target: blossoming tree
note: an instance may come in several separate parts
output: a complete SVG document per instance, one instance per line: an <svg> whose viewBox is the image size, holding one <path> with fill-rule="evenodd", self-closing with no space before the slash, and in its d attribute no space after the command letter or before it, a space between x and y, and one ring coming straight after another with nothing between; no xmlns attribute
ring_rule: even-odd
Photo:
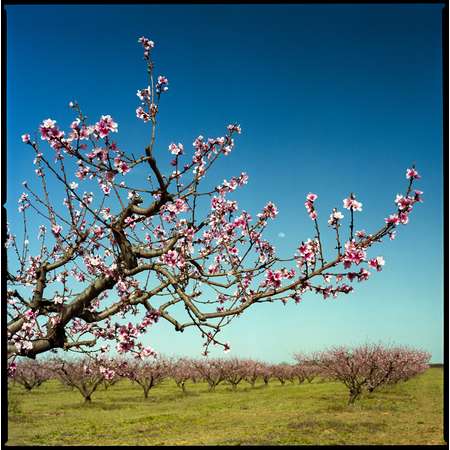
<svg viewBox="0 0 450 450"><path fill-rule="evenodd" d="M136 361L127 365L126 375L129 379L134 381L142 387L145 399L147 399L151 389L163 382L170 372L170 362L164 358L158 357L151 361Z"/></svg>
<svg viewBox="0 0 450 450"><path fill-rule="evenodd" d="M26 390L30 391L35 388L40 386L44 382L51 378L51 371L48 366L45 365L34 360L26 360L20 362L17 367L13 375L12 380L22 385Z"/></svg>
<svg viewBox="0 0 450 450"><path fill-rule="evenodd" d="M431 355L425 351L403 347L386 348L379 344L368 344L354 348L342 347L335 347L325 351L317 353L312 357L312 361L316 366L321 376L342 382L347 388L349 392L349 404L354 403L365 390L372 392L380 386L388 384L394 384L402 380L406 381L412 377L423 373L427 368Z"/></svg>
<svg viewBox="0 0 450 450"><path fill-rule="evenodd" d="M194 365L192 361L186 358L179 358L171 362L170 367L169 374L174 380L177 386L181 389L183 393L187 393L186 386L187 381L192 380L195 376L195 369Z"/></svg>
<svg viewBox="0 0 450 450"><path fill-rule="evenodd" d="M116 372L109 368L99 364L98 361L88 358L84 358L71 361L66 361L62 359L59 359L59 363L56 367L56 372L61 381L68 386L76 388L83 397L86 403L90 403L93 394L104 380L109 380L114 378Z"/></svg>
<svg viewBox="0 0 450 450"><path fill-rule="evenodd" d="M315 230L309 239L301 240L288 259L277 256L274 246L263 236L266 226L278 215L277 207L269 201L254 218L248 211L240 211L237 202L228 198L233 192L247 184L248 176L243 172L209 190L204 181L212 167L234 150L236 136L242 132L238 124L228 125L223 136L212 138L196 137L191 152L181 143L171 143L166 151L156 145L157 122L161 100L168 90L168 78L156 75L152 56L154 43L143 37L138 40L143 46L149 84L136 92L141 103L135 115L149 126L148 145L141 151L126 152L115 139L119 126L110 115L104 115L96 122L89 122L76 101L69 104L75 116L69 130L63 131L54 119L46 119L40 124L39 135L24 134L21 139L32 150L37 178L35 182L24 182L25 190L19 200L19 211L23 219L23 237L8 229L7 301L8 305L8 356L12 365L16 356L34 357L38 354L57 348L106 352L113 342L119 353L134 353L138 358L156 354L138 340L159 319L167 320L179 332L194 326L204 338L204 355L212 344L229 351L230 345L220 339L219 332L236 317L259 303L281 301L298 303L308 291L327 297L352 292L351 282L368 280L372 270L380 271L385 263L381 256L367 257L367 249L387 237L394 239L396 226L407 224L412 207L421 200L421 191L413 190L413 182L420 177L414 166L405 172L408 183L405 194L395 197L396 207L379 228L370 234L355 230L355 217L362 209L362 204L353 193L343 201L344 214L336 208L331 212L328 225L336 239L336 248L325 249L322 242L316 193L308 193L305 204ZM52 183L58 183L66 197L59 207L54 200ZM30 230L30 215L43 220L38 230ZM163 174L161 160L171 158L172 172ZM343 219L348 220L348 232L343 230Z"/></svg>

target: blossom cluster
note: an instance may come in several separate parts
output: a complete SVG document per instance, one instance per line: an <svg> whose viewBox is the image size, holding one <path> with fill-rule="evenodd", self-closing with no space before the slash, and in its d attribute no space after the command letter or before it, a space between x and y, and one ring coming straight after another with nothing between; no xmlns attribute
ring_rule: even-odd
<svg viewBox="0 0 450 450"><path fill-rule="evenodd" d="M316 220L317 218L317 213L315 209L314 204L315 200L319 197L317 195L313 193L309 193L306 197L305 208L306 208L309 215L312 220Z"/></svg>

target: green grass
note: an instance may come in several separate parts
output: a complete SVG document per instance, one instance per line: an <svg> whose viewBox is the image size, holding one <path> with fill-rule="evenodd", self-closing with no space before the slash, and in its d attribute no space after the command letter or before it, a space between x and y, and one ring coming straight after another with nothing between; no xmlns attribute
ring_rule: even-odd
<svg viewBox="0 0 450 450"><path fill-rule="evenodd" d="M407 382L385 388L372 394L367 394L353 405L347 405L347 391L340 383L316 381L300 385L288 383L283 387L273 379L267 388L259 384L254 389L242 382L235 393L226 385L220 384L215 392L209 393L205 383L188 383L188 393L184 396L172 380L168 380L150 391L149 399L145 400L139 386L123 380L106 390L101 387L94 393L91 404L84 404L80 394L65 387L56 381L51 381L28 393L19 384L10 388L8 445L167 445L324 444L444 444L443 437L443 369L431 368L425 373Z"/></svg>

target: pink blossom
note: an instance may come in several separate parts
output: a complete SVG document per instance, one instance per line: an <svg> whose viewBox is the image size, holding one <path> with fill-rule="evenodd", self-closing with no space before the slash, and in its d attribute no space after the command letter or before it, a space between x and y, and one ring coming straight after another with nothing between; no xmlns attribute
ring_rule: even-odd
<svg viewBox="0 0 450 450"><path fill-rule="evenodd" d="M412 205L414 202L414 198L410 197L405 197L399 194L397 194L395 201L400 211L409 211L412 209Z"/></svg>
<svg viewBox="0 0 450 450"><path fill-rule="evenodd" d="M90 172L89 168L81 164L80 163L78 171L75 174L75 175L79 180L83 180Z"/></svg>
<svg viewBox="0 0 450 450"><path fill-rule="evenodd" d="M258 214L258 216L262 219L271 218L275 218L278 213L278 212L277 208L273 202L268 202L264 208L262 213Z"/></svg>
<svg viewBox="0 0 450 450"><path fill-rule="evenodd" d="M349 197L343 200L343 204L344 208L355 211L362 211L362 203L357 201L354 195L352 193Z"/></svg>
<svg viewBox="0 0 450 450"><path fill-rule="evenodd" d="M345 245L345 252L343 260L345 268L349 268L352 263L357 265L361 263L365 259L366 255L365 251L357 247L355 241L347 241Z"/></svg>
<svg viewBox="0 0 450 450"><path fill-rule="evenodd" d="M40 127L41 137L42 140L46 140L50 141L59 138L63 136L63 133L58 129L56 125L56 121L55 121L51 119L47 119L45 120L44 120Z"/></svg>
<svg viewBox="0 0 450 450"><path fill-rule="evenodd" d="M18 210L20 212L22 212L29 207L30 207L30 204L28 200L28 194L24 193L22 193L22 194L18 201L19 205Z"/></svg>
<svg viewBox="0 0 450 450"><path fill-rule="evenodd" d="M415 190L414 193L414 202L423 202L423 200L421 196L423 193L423 191Z"/></svg>
<svg viewBox="0 0 450 450"><path fill-rule="evenodd" d="M23 143L29 143L31 140L31 138L29 134L23 134L21 137Z"/></svg>
<svg viewBox="0 0 450 450"><path fill-rule="evenodd" d="M109 133L110 132L117 132L118 130L118 125L117 123L113 121L112 117L109 115L102 115L100 121L96 123L94 128L95 130L98 134L100 138L102 138L106 137Z"/></svg>
<svg viewBox="0 0 450 450"><path fill-rule="evenodd" d="M359 273L358 274L358 282L368 280L369 276L370 276L370 272L366 269L365 268L361 268Z"/></svg>
<svg viewBox="0 0 450 450"><path fill-rule="evenodd" d="M381 271L383 266L385 265L385 261L383 257L381 256L379 256L377 257L368 261L369 266L373 267L374 268L378 271Z"/></svg>
<svg viewBox="0 0 450 450"><path fill-rule="evenodd" d="M353 291L353 287L349 286L345 284L342 284L344 285L338 287L336 290L336 291L345 293L346 294L347 294Z"/></svg>
<svg viewBox="0 0 450 450"><path fill-rule="evenodd" d="M168 79L164 76L158 76L158 79L155 88L156 93L166 92L168 89Z"/></svg>
<svg viewBox="0 0 450 450"><path fill-rule="evenodd" d="M140 37L138 40L139 43L141 43L146 51L150 51L154 46L155 45L154 42L144 37Z"/></svg>
<svg viewBox="0 0 450 450"><path fill-rule="evenodd" d="M134 229L136 226L135 218L133 217L126 217L124 221L126 225L130 226L131 229Z"/></svg>
<svg viewBox="0 0 450 450"><path fill-rule="evenodd" d="M62 227L60 225L54 224L56 225L52 225L51 229L55 236L59 236L62 230Z"/></svg>
<svg viewBox="0 0 450 450"><path fill-rule="evenodd" d="M111 190L111 188L109 184L105 184L102 183L101 182L100 187L105 195L109 195Z"/></svg>
<svg viewBox="0 0 450 450"><path fill-rule="evenodd" d="M417 179L421 178L421 177L418 172L415 168L408 168L406 171L406 178L409 179Z"/></svg>
<svg viewBox="0 0 450 450"><path fill-rule="evenodd" d="M104 234L104 231L102 227L98 226L97 226L92 229L92 230L96 238L99 239L103 238Z"/></svg>
<svg viewBox="0 0 450 450"><path fill-rule="evenodd" d="M397 225L401 222L400 221L398 214L393 214L386 218L385 217L385 222L388 224L392 224Z"/></svg>
<svg viewBox="0 0 450 450"><path fill-rule="evenodd" d="M318 197L316 194L310 193L306 196L305 208L306 208L309 215L312 220L316 220L317 218L317 213L315 210L314 206L314 202Z"/></svg>
<svg viewBox="0 0 450 450"><path fill-rule="evenodd" d="M115 159L114 157L114 165L118 172L124 175L126 174L131 170L126 162L120 159L120 157L116 157Z"/></svg>
<svg viewBox="0 0 450 450"><path fill-rule="evenodd" d="M266 276L265 285L273 287L273 288L277 288L281 286L281 281L283 277L282 272L278 270L277 271L273 271L269 269L266 272Z"/></svg>
<svg viewBox="0 0 450 450"><path fill-rule="evenodd" d="M400 212L398 216L399 220L401 224L407 224L409 222L409 218L408 213L404 212Z"/></svg>
<svg viewBox="0 0 450 450"><path fill-rule="evenodd" d="M344 216L343 215L341 212L334 209L330 216L329 221L328 219L328 224L333 227L338 227L339 225L339 221L343 219Z"/></svg>
<svg viewBox="0 0 450 450"><path fill-rule="evenodd" d="M169 145L169 149L172 154L178 156L182 154L184 149L183 145L180 143L176 144L172 143Z"/></svg>
<svg viewBox="0 0 450 450"><path fill-rule="evenodd" d="M8 363L8 369L7 367L8 372L8 376L10 377L14 377L15 374L17 369L17 363L14 361L10 362L12 363Z"/></svg>
<svg viewBox="0 0 450 450"><path fill-rule="evenodd" d="M161 261L165 264L166 264L170 267L179 268L183 268L185 265L185 261L183 257L176 251L175 250L171 250L161 256Z"/></svg>
<svg viewBox="0 0 450 450"><path fill-rule="evenodd" d="M298 250L300 254L306 261L310 262L314 262L316 253L318 250L318 245L317 241L313 241L309 239L304 243L302 243L298 249Z"/></svg>
<svg viewBox="0 0 450 450"><path fill-rule="evenodd" d="M230 133L234 132L238 132L236 133L241 134L241 129L240 125L236 124L231 124L227 126L227 130L228 129Z"/></svg>
<svg viewBox="0 0 450 450"><path fill-rule="evenodd" d="M140 99L141 100L148 100L150 97L150 86L147 88L143 88L145 89L139 90L137 91L137 95Z"/></svg>
<svg viewBox="0 0 450 450"><path fill-rule="evenodd" d="M154 349L153 349L150 347L145 347L139 352L139 356L142 360L142 358L152 357L156 357L157 355L157 354Z"/></svg>
<svg viewBox="0 0 450 450"><path fill-rule="evenodd" d="M136 110L136 117L137 117L145 122L147 122L150 120L151 116L146 112L144 110L142 107L138 107Z"/></svg>

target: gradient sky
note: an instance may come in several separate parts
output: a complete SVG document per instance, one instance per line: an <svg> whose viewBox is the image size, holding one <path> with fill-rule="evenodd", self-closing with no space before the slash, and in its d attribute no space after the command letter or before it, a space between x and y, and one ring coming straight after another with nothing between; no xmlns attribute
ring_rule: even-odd
<svg viewBox="0 0 450 450"><path fill-rule="evenodd" d="M409 345L431 351L433 362L443 361L443 198L441 5L410 5L253 5L7 6L7 157L8 219L13 229L21 229L16 202L22 191L22 180L34 180L33 154L19 139L24 132L33 132L42 120L51 117L66 129L74 118L66 104L76 99L93 122L108 113L119 123L118 143L124 150L143 151L148 128L134 116L139 102L135 91L146 86L145 66L137 39L143 35L155 41L154 57L157 72L169 77L169 91L162 100L156 150L168 161L167 145L173 141L184 143L186 149L197 135L220 136L228 123L239 122L243 131L234 150L211 175L214 184L246 170L250 177L249 184L235 196L241 207L256 215L269 199L277 205L279 214L266 233L282 256L291 256L301 241L313 237L314 231L303 204L307 192L318 193L317 208L327 242L333 243L326 222L333 206L342 209L342 201L352 190L363 204L363 212L358 214L356 229L377 230L394 208L394 196L406 189L405 169L415 163L422 177L416 187L424 191L425 202L414 209L409 225L401 226L394 241L388 241L370 250L370 256L384 255L386 267L365 283L357 283L353 293L326 300L309 293L300 305L262 304L252 308L223 331L222 338L231 342L232 355L258 358L272 362L291 361L293 352L320 350L336 344L354 345L369 342ZM143 341L166 355L200 356L202 339L190 328L181 334L165 323L158 323ZM219 349L212 356L224 356Z"/></svg>

